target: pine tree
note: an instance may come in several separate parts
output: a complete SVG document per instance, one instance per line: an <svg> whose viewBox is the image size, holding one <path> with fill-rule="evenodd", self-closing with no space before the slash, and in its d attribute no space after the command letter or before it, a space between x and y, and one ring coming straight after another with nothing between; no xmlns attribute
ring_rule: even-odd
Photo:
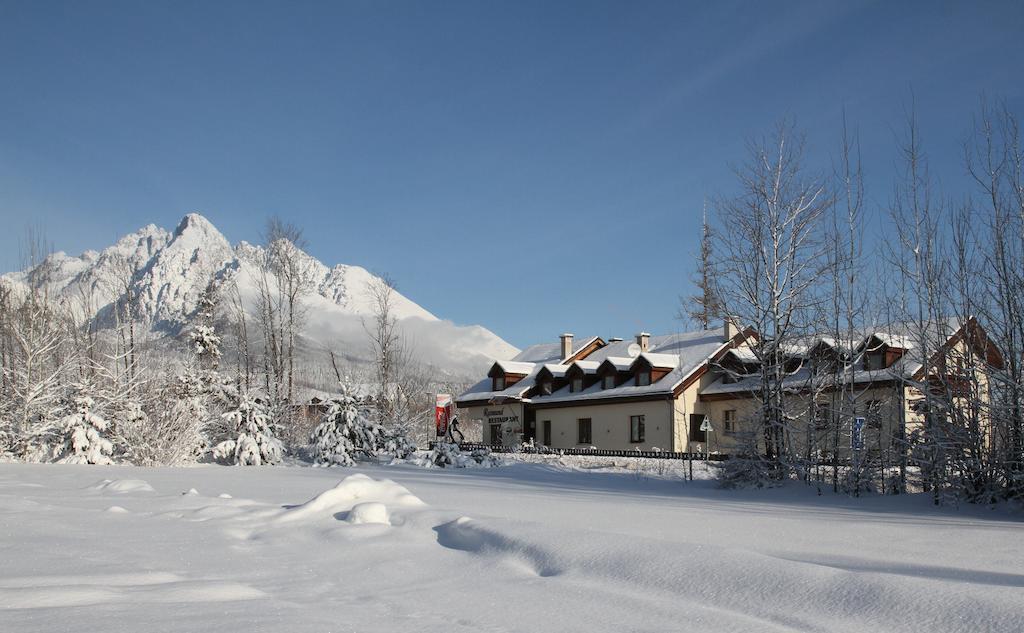
<svg viewBox="0 0 1024 633"><path fill-rule="evenodd" d="M72 398L72 412L61 419L58 424L62 440L53 450L53 457L62 463L81 464L99 464L104 465L113 463L110 457L113 451L113 444L107 436L112 429L110 423L95 412L95 401L86 393L90 390L84 385L75 385L75 394Z"/></svg>
<svg viewBox="0 0 1024 633"><path fill-rule="evenodd" d="M258 400L247 394L243 394L236 408L222 416L227 423L231 435L216 445L213 452L214 457L221 462L237 465L273 465L282 462L283 445L276 436L265 406Z"/></svg>
<svg viewBox="0 0 1024 633"><path fill-rule="evenodd" d="M323 421L314 429L310 436L311 452L314 462L323 465L353 466L358 458L369 459L387 451L389 439L386 435L383 427L364 411L352 385L346 380L341 383L339 396L332 400Z"/></svg>
<svg viewBox="0 0 1024 633"><path fill-rule="evenodd" d="M722 316L721 304L714 288L713 260L713 231L708 222L705 209L703 218L701 243L698 264L698 268L692 281L697 288L698 293L682 299L678 318L695 322L704 330L710 329L713 322Z"/></svg>

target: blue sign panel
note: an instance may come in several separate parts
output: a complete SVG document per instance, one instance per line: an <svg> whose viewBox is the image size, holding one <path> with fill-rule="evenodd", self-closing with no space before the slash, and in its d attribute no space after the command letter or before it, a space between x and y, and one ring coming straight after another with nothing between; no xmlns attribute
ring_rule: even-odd
<svg viewBox="0 0 1024 633"><path fill-rule="evenodd" d="M851 448L856 451L862 450L864 447L863 431L866 421L864 417L856 417L853 422L851 437Z"/></svg>

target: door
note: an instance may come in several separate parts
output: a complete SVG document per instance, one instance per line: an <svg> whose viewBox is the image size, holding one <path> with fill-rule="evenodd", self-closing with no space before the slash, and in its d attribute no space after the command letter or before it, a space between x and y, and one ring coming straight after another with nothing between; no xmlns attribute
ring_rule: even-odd
<svg viewBox="0 0 1024 633"><path fill-rule="evenodd" d="M536 437L536 420L528 420L525 425L523 442L530 442L535 441Z"/></svg>
<svg viewBox="0 0 1024 633"><path fill-rule="evenodd" d="M498 445L502 444L501 433L501 424L490 424L490 445Z"/></svg>
<svg viewBox="0 0 1024 633"><path fill-rule="evenodd" d="M542 442L544 446L551 446L551 420L546 420L542 422L542 427L543 437Z"/></svg>

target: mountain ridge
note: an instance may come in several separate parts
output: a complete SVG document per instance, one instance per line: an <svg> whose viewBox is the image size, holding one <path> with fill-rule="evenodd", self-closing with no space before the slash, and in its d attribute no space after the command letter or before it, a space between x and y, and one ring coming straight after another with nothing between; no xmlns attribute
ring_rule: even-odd
<svg viewBox="0 0 1024 633"><path fill-rule="evenodd" d="M214 224L199 213L186 214L172 232L150 223L98 251L88 250L75 257L58 250L34 267L0 275L6 282L24 286L46 284L53 296L78 303L82 314L108 320L117 301L133 298L141 319L157 337L177 336L196 313L201 295L213 282L234 284L248 312L254 304L257 282L266 276L265 247L241 241L233 246ZM312 282L301 300L307 309L307 320L302 332L308 349L345 349L349 358L359 359L366 336L361 320L372 315L371 285L381 279L359 265L346 264L329 266L296 247L295 254ZM461 326L439 318L396 290L392 296L394 313L421 360L444 371L463 375L476 374L490 358L509 358L519 350L480 325Z"/></svg>

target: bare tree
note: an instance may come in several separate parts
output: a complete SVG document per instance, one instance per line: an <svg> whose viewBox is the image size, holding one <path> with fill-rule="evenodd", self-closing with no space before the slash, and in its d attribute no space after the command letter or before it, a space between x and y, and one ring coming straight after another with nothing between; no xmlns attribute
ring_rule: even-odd
<svg viewBox="0 0 1024 633"><path fill-rule="evenodd" d="M989 465L984 471L985 486L993 489L999 479L1005 495L1011 498L1024 497L1024 321L1021 317L1024 312L1024 153L1018 120L1004 104L993 108L983 99L972 133L964 148L965 165L978 188L979 197L970 199L955 232L959 254L969 248L965 243L973 243L974 260L964 263L964 255L959 257L960 296L970 300L969 310L975 311L985 326L987 337L1001 353L997 364L988 363L990 395L981 437L974 439L983 443L977 450L984 451Z"/></svg>
<svg viewBox="0 0 1024 633"><path fill-rule="evenodd" d="M50 297L51 272L42 234L30 228L24 247L24 263L27 270L28 287L22 289L8 288L4 293L4 314L0 336L4 339L5 357L3 368L6 396L1 404L0 418L7 419L8 449L20 456L35 459L48 448L47 430L67 377L76 364L77 350L69 344L69 326L67 313L58 309Z"/></svg>
<svg viewBox="0 0 1024 633"><path fill-rule="evenodd" d="M266 234L267 247L271 269L275 275L280 295L283 299L280 311L279 334L284 362L286 366L286 398L289 403L293 403L294 391L296 337L306 317L306 312L301 302L301 297L312 289L313 277L313 262L302 250L306 244L301 229L274 216L268 222Z"/></svg>
<svg viewBox="0 0 1024 633"><path fill-rule="evenodd" d="M310 290L312 279L312 261L299 247L303 244L302 231L297 227L273 216L268 222L260 261L256 267L257 311L258 322L262 336L262 369L265 390L273 406L272 416L278 418L294 398L296 341L305 313L301 301L302 295Z"/></svg>
<svg viewBox="0 0 1024 633"><path fill-rule="evenodd" d="M368 288L371 304L371 317L363 319L363 328L367 334L372 363L374 397L381 422L392 435L411 436L418 425L429 415L433 402L425 404L424 395L432 385L429 372L415 356L414 347L403 332L396 313L396 288L393 279L385 274L375 276Z"/></svg>
<svg viewBox="0 0 1024 633"><path fill-rule="evenodd" d="M803 164L804 139L788 123L779 124L771 137L749 143L749 160L744 167L735 171L740 185L738 194L716 201L717 222L723 228L716 242L715 289L724 311L759 334L748 342L760 368L760 383L755 394L760 406L752 421L761 431L765 454L775 478L787 478L794 461L791 421L794 413L788 406L784 382L789 372L788 349L808 332L810 316L818 298L814 289L828 265L823 240L823 221L834 200L825 178L807 174Z"/></svg>
<svg viewBox="0 0 1024 633"><path fill-rule="evenodd" d="M859 139L850 133L844 117L838 166L836 170L837 200L831 215L831 226L828 232L830 286L826 290L830 300L825 302L821 331L828 334L833 343L827 370L832 391L828 419L824 420L826 451L832 462L831 479L833 490L838 490L840 485L839 458L846 434L852 434L853 420L864 412L859 402L868 387L854 380L863 365L865 349L861 345L865 335L863 325L868 321L869 297L872 289L878 290L867 279L863 237L865 219L864 206L864 177L860 154ZM866 451L851 448L852 458L846 481L847 488L853 495L859 495L873 478L872 465L868 461ZM884 441L880 428L876 440L880 443Z"/></svg>
<svg viewBox="0 0 1024 633"><path fill-rule="evenodd" d="M945 292L949 280L949 262L941 228L947 217L947 206L936 195L921 142L920 131L912 108L907 117L906 134L901 143L901 172L888 211L895 229L895 242L889 246L890 260L898 275L900 306L896 320L902 321L922 364L917 376L897 375L906 393L911 393L913 401L907 404L923 419L923 425L914 428L906 440L913 452L914 460L921 466L924 489L933 491L937 503L944 490L947 444L943 434L946 425L941 422L949 408L944 395L931 388L941 369L935 363L936 354L952 334L948 320L949 308Z"/></svg>

